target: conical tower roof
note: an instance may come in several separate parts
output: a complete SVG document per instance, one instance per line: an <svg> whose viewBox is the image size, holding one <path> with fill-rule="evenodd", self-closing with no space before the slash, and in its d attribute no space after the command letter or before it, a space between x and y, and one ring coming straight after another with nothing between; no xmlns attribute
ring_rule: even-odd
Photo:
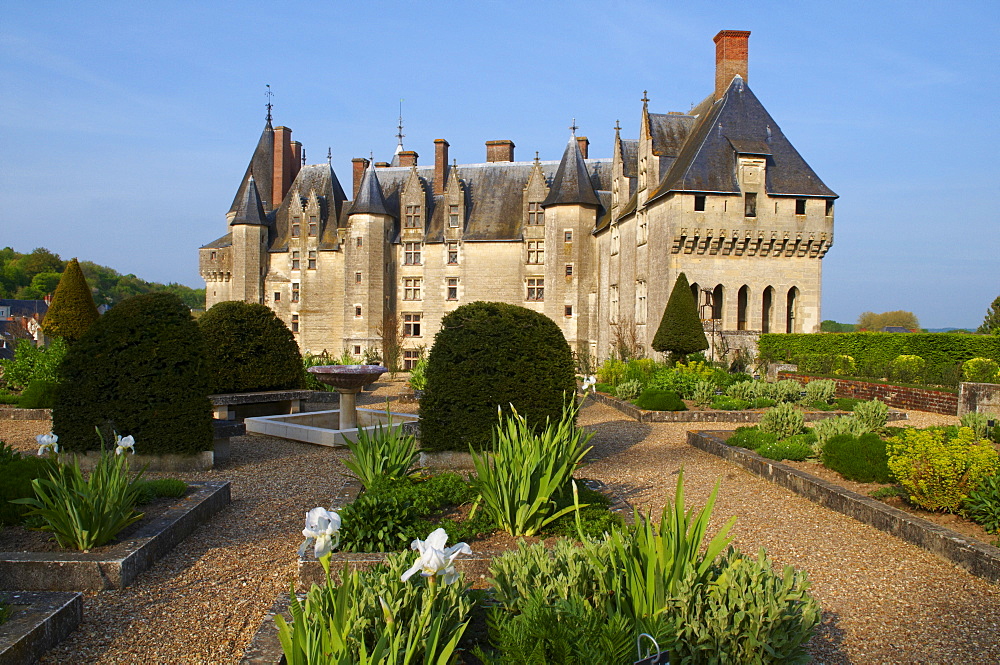
<svg viewBox="0 0 1000 665"><path fill-rule="evenodd" d="M281 202L273 202L272 197L272 181L274 154L274 130L268 118L250 162L244 174L241 184L231 205L230 212L234 212L244 198L246 186L249 176L254 175L258 178L258 190L259 198L267 204L268 209L276 208Z"/></svg>
<svg viewBox="0 0 1000 665"><path fill-rule="evenodd" d="M267 221L260 195L252 175L250 175L243 190L243 197L235 208L235 216L230 225L246 224L253 225L267 225Z"/></svg>
<svg viewBox="0 0 1000 665"><path fill-rule="evenodd" d="M547 206L563 204L591 205L598 206L600 202L592 184L591 178L574 133L569 140L555 175L549 195L542 205Z"/></svg>
<svg viewBox="0 0 1000 665"><path fill-rule="evenodd" d="M389 215L386 208L381 186L376 173L373 161L370 161L362 179L357 196L354 201L349 214L368 214Z"/></svg>

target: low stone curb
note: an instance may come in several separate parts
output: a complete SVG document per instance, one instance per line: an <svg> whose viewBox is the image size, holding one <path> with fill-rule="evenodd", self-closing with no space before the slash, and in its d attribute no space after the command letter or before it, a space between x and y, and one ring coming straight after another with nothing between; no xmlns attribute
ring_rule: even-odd
<svg viewBox="0 0 1000 665"><path fill-rule="evenodd" d="M33 409L11 408L0 408L0 420L51 420L51 409Z"/></svg>
<svg viewBox="0 0 1000 665"><path fill-rule="evenodd" d="M602 393L592 393L591 396L597 401L612 407L639 422L649 423L654 422L723 422L758 423L765 411L727 411L723 410L707 411L649 411L641 409L629 403ZM812 422L828 418L851 414L844 411L808 411L803 413L805 422ZM905 412L889 411L887 419L891 421L905 420L909 417Z"/></svg>
<svg viewBox="0 0 1000 665"><path fill-rule="evenodd" d="M118 544L105 553L59 552L0 552L0 589L40 591L93 591L124 588L197 528L229 504L231 500L230 481L189 482L193 490L157 519L144 526L129 539Z"/></svg>
<svg viewBox="0 0 1000 665"><path fill-rule="evenodd" d="M82 594L75 592L0 592L0 598L14 607L14 612L8 621L0 626L0 663L7 665L27 665L34 662L61 641L78 626L82 619Z"/></svg>
<svg viewBox="0 0 1000 665"><path fill-rule="evenodd" d="M911 543L946 560L976 576L995 583L1000 582L1000 549L964 536L956 532L871 498L838 486L787 465L764 458L749 450L727 445L721 432L693 431L688 433L687 443L736 464L753 473L810 500Z"/></svg>

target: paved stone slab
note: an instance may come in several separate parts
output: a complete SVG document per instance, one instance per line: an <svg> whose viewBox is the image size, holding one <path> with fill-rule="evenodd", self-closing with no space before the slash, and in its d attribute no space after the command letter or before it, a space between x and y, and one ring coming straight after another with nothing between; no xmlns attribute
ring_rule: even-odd
<svg viewBox="0 0 1000 665"><path fill-rule="evenodd" d="M82 619L82 594L75 592L0 592L0 599L13 606L14 612L8 621L0 625L0 663L7 665L27 665L34 662L76 628Z"/></svg>

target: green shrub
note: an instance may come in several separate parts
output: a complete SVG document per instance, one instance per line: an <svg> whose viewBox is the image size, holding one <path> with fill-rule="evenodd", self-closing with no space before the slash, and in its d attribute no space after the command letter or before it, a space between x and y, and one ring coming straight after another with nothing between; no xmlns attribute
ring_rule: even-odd
<svg viewBox="0 0 1000 665"><path fill-rule="evenodd" d="M1000 365L996 360L978 357L972 358L963 363L962 372L964 380L969 382L988 383L993 383L997 381L998 372L1000 372Z"/></svg>
<svg viewBox="0 0 1000 665"><path fill-rule="evenodd" d="M800 438L806 435L796 435L786 439L764 444L757 448L756 452L763 457L778 461L786 460L801 461L806 459L813 453L813 449L811 445Z"/></svg>
<svg viewBox="0 0 1000 665"><path fill-rule="evenodd" d="M420 357L417 363L411 368L408 383L411 389L415 391L422 391L426 389L427 382L426 375L427 360L426 357Z"/></svg>
<svg viewBox="0 0 1000 665"><path fill-rule="evenodd" d="M775 443L778 437L773 433L761 431L757 426L743 426L736 429L726 442L729 446L741 447L756 451L762 446Z"/></svg>
<svg viewBox="0 0 1000 665"><path fill-rule="evenodd" d="M766 382L750 380L748 381L742 381L733 383L726 388L726 395L735 399L751 403L760 398L768 397L768 390Z"/></svg>
<svg viewBox="0 0 1000 665"><path fill-rule="evenodd" d="M881 487L869 493L869 496L880 500L889 498L898 497L904 499L908 498L909 493L903 488L896 485Z"/></svg>
<svg viewBox="0 0 1000 665"><path fill-rule="evenodd" d="M2 369L2 380L8 386L16 390L23 390L34 380L50 381L54 382L58 381L58 369L67 351L67 345L65 341L57 338L47 347L39 347L29 340L20 340L16 345L14 358L0 360L0 369Z"/></svg>
<svg viewBox="0 0 1000 665"><path fill-rule="evenodd" d="M763 408L769 408L777 405L777 400L767 397L759 397L750 402L750 408L756 409Z"/></svg>
<svg viewBox="0 0 1000 665"><path fill-rule="evenodd" d="M836 406L825 401L817 400L817 401L810 402L808 406L814 410L821 411L831 411L836 409Z"/></svg>
<svg viewBox="0 0 1000 665"><path fill-rule="evenodd" d="M864 400L856 398L849 398L845 397L836 399L834 405L836 409L842 411L853 412L854 408Z"/></svg>
<svg viewBox="0 0 1000 665"><path fill-rule="evenodd" d="M810 584L806 574L787 565L779 574L762 549L755 559L731 549L716 563L712 583L701 585L687 583L669 607L675 613L676 638L670 651L670 663L806 663L811 659L805 648L821 618L821 606L809 593Z"/></svg>
<svg viewBox="0 0 1000 665"><path fill-rule="evenodd" d="M569 487L573 472L590 449L586 444L594 435L574 426L579 406L571 395L564 404L561 419L547 422L543 430L534 430L516 410L509 415L501 414L488 454L480 454L471 449L477 476L471 483L480 492L482 506L497 525L513 536L534 535L551 522L573 510L572 506L558 510L553 498Z"/></svg>
<svg viewBox="0 0 1000 665"><path fill-rule="evenodd" d="M961 426L968 427L973 430L975 437L979 439L990 438L996 441L994 434L990 429L989 424L989 420L999 420L997 415L979 412L968 412L960 418Z"/></svg>
<svg viewBox="0 0 1000 665"><path fill-rule="evenodd" d="M42 322L42 328L47 336L61 338L73 343L82 337L99 316L90 288L76 258L67 263L56 288L50 305Z"/></svg>
<svg viewBox="0 0 1000 665"><path fill-rule="evenodd" d="M889 468L900 484L908 490L912 502L925 509L958 512L970 492L978 487L984 479L1000 471L1000 458L990 442L982 439L977 440L970 428L962 427L955 438L949 438L945 430L930 428L922 430L906 429L888 442Z"/></svg>
<svg viewBox="0 0 1000 665"><path fill-rule="evenodd" d="M792 380L781 380L770 385L769 397L773 398L777 403L786 402L795 403L799 402L805 389L799 382Z"/></svg>
<svg viewBox="0 0 1000 665"><path fill-rule="evenodd" d="M161 498L180 498L186 494L189 486L187 482L174 478L163 478L152 480L140 480L136 482L137 494L136 505L144 505Z"/></svg>
<svg viewBox="0 0 1000 665"><path fill-rule="evenodd" d="M582 484L578 484L578 496L575 500L571 492L565 490L554 498L556 511L575 505L574 501L580 505L580 510L568 513L549 523L541 532L546 536L563 536L578 539L581 530L585 537L600 537L616 528L620 528L625 523L620 514L610 509L611 499L602 493L590 489Z"/></svg>
<svg viewBox="0 0 1000 665"><path fill-rule="evenodd" d="M62 380L53 410L53 429L63 450L75 452L100 449L101 441L95 431L96 426L110 439L114 431L133 436L142 443L142 454L191 454L211 449L213 438L203 338L187 307L173 293L157 292L126 299L103 315L69 351L60 368Z"/></svg>
<svg viewBox="0 0 1000 665"><path fill-rule="evenodd" d="M596 377L599 384L606 384L612 387L616 386L624 380L627 366L625 362L615 357L610 357L596 370ZM612 391L603 391L606 392L614 392Z"/></svg>
<svg viewBox="0 0 1000 665"><path fill-rule="evenodd" d="M55 397L58 386L57 382L38 379L34 379L28 386L21 395L18 402L19 408L32 409L51 409L55 403Z"/></svg>
<svg viewBox="0 0 1000 665"><path fill-rule="evenodd" d="M637 380L630 380L620 383L614 390L614 394L616 398L626 401L630 401L638 397L643 392L643 384Z"/></svg>
<svg viewBox="0 0 1000 665"><path fill-rule="evenodd" d="M676 279L651 345L654 350L669 353L673 360L709 348L709 344L705 335L704 328L698 315L697 306L686 277L682 271Z"/></svg>
<svg viewBox="0 0 1000 665"><path fill-rule="evenodd" d="M865 431L879 433L884 429L888 419L888 406L876 398L875 400L861 402L856 405L853 410L853 416Z"/></svg>
<svg viewBox="0 0 1000 665"><path fill-rule="evenodd" d="M20 395L16 395L0 390L0 404L13 405L17 405L20 399Z"/></svg>
<svg viewBox="0 0 1000 665"><path fill-rule="evenodd" d="M831 437L822 447L821 462L827 467L839 473L848 480L866 483L888 483L893 480L888 465L887 444L875 433L866 433L859 436L841 434Z"/></svg>
<svg viewBox="0 0 1000 665"><path fill-rule="evenodd" d="M33 456L27 457L8 457L4 461L0 461L0 525L16 525L23 522L29 508L24 505L9 503L14 500L34 497L32 482L37 479L46 477L54 468L53 462L47 458Z"/></svg>
<svg viewBox="0 0 1000 665"><path fill-rule="evenodd" d="M712 401L711 408L719 410L743 410L749 408L750 403L745 401L736 399L724 395L722 396L715 396Z"/></svg>
<svg viewBox="0 0 1000 665"><path fill-rule="evenodd" d="M688 409L680 396L676 392L652 388L648 388L635 400L634 404L641 409L655 411L683 411Z"/></svg>
<svg viewBox="0 0 1000 665"><path fill-rule="evenodd" d="M759 427L762 432L773 433L780 439L800 433L804 427L804 415L790 403L785 402L777 405L765 411L760 420Z"/></svg>
<svg viewBox="0 0 1000 665"><path fill-rule="evenodd" d="M304 387L310 390L319 391L334 392L336 389L332 386L323 383L317 379L315 375L307 371L310 367L330 365L335 364L327 353L317 354L312 354L307 352L302 355L302 366L304 379Z"/></svg>
<svg viewBox="0 0 1000 665"><path fill-rule="evenodd" d="M832 380L813 380L805 385L806 396L804 401L809 404L814 404L817 402L828 403L834 398L836 389L836 382Z"/></svg>
<svg viewBox="0 0 1000 665"><path fill-rule="evenodd" d="M849 435L854 437L858 437L868 432L858 420L852 416L837 416L835 417L818 420L812 423L812 430L817 439L815 446L816 451L820 452L831 438L838 435Z"/></svg>
<svg viewBox="0 0 1000 665"><path fill-rule="evenodd" d="M969 495L964 504L964 510L968 517L983 527L988 533L997 534L1000 530L1000 473L984 478L979 487L970 491Z"/></svg>
<svg viewBox="0 0 1000 665"><path fill-rule="evenodd" d="M396 479L406 477L419 456L418 446L415 437L404 432L401 426L394 424L389 413L387 425L377 424L371 434L364 428L357 428L358 440L354 442L348 441L347 445L351 454L343 463L355 478L359 480L365 488L370 488L377 480L385 478Z"/></svg>
<svg viewBox="0 0 1000 665"><path fill-rule="evenodd" d="M303 362L293 334L269 307L261 304L238 301L224 301L216 304L197 320L208 350L210 376L210 391L215 394L303 388Z"/></svg>
<svg viewBox="0 0 1000 665"><path fill-rule="evenodd" d="M696 384L702 378L698 374L691 372L678 371L674 369L664 368L655 373L648 383L646 387L662 391L669 391L677 393L683 398L689 398L693 397Z"/></svg>
<svg viewBox="0 0 1000 665"><path fill-rule="evenodd" d="M716 384L712 381L708 380L701 380L696 383L693 394L693 398L697 406L705 408L711 405L715 397Z"/></svg>
<svg viewBox="0 0 1000 665"><path fill-rule="evenodd" d="M595 391L608 394L615 394L615 388L612 384L604 383L597 383L594 387Z"/></svg>
<svg viewBox="0 0 1000 665"><path fill-rule="evenodd" d="M625 363L624 374L621 381L637 381L644 386L650 381L652 377L663 365L650 358L634 358L629 360Z"/></svg>
<svg viewBox="0 0 1000 665"><path fill-rule="evenodd" d="M0 439L0 467L8 463L22 458L21 454L5 442Z"/></svg>
<svg viewBox="0 0 1000 665"><path fill-rule="evenodd" d="M52 532L61 547L86 551L110 542L121 530L140 519L143 515L134 510L140 491L136 484L142 475L142 471L130 479L128 454L118 455L105 450L86 480L75 457L72 464L59 464L43 478L32 480L35 497L19 499L14 502L31 507L25 516L38 515L44 522L40 529Z"/></svg>
<svg viewBox="0 0 1000 665"><path fill-rule="evenodd" d="M430 450L455 450L482 449L489 443L498 408L509 414L515 408L531 427L541 426L546 420L557 421L562 414L564 395L575 395L576 383L572 353L559 327L545 315L515 305L491 302L476 302L459 307L444 317L428 359L426 392L421 402L421 446Z"/></svg>
<svg viewBox="0 0 1000 665"><path fill-rule="evenodd" d="M927 362L919 355L905 354L896 357L889 364L889 370L888 375L890 379L907 383L919 383L925 375Z"/></svg>

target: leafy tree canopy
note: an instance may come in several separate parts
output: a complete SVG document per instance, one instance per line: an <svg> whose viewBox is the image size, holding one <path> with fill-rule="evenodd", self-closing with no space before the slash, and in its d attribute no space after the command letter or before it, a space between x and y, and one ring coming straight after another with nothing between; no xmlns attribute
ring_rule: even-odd
<svg viewBox="0 0 1000 665"><path fill-rule="evenodd" d="M911 312L902 310L898 310L881 313L865 312L858 317L857 330L879 331L888 326L905 328L916 331L920 330L919 322L915 314Z"/></svg>
<svg viewBox="0 0 1000 665"><path fill-rule="evenodd" d="M1000 335L1000 295L992 303L988 309L982 324L978 329L977 332L985 334L989 334Z"/></svg>
<svg viewBox="0 0 1000 665"><path fill-rule="evenodd" d="M26 254L20 253L8 246L0 249L0 298L41 299L54 292L67 263L56 254L44 248L37 248ZM205 289L195 289L176 283L163 284L145 281L133 275L122 275L112 268L87 261L80 261L80 265L89 285L96 304L113 306L126 298L140 294L165 291L176 294L190 309L203 309L205 304Z"/></svg>
<svg viewBox="0 0 1000 665"><path fill-rule="evenodd" d="M853 324L840 323L832 320L825 320L821 322L820 331L823 332L855 332L857 327Z"/></svg>

